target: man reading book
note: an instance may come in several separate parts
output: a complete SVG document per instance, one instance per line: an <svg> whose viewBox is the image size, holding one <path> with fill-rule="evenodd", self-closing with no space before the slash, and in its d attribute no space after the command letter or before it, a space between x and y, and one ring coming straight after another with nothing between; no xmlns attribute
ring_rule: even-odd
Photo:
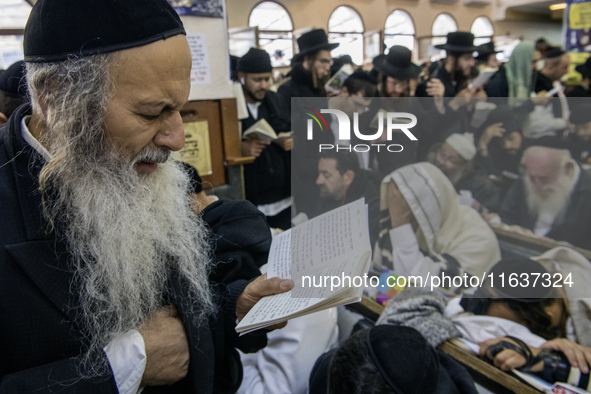
<svg viewBox="0 0 591 394"><path fill-rule="evenodd" d="M290 177L291 163L291 151L292 140L290 136L282 133L290 130L289 112L282 105L276 93L269 90L272 67L268 53L262 49L252 48L239 60L238 71L239 80L242 85L249 114L248 118L241 120L243 132L261 119L265 119L279 137L272 142L264 139L253 137L245 138L242 142L241 148L243 156L256 156L255 162L244 166L245 189L246 199L256 205L265 215L270 226L283 229L290 228L291 208L291 181Z"/></svg>

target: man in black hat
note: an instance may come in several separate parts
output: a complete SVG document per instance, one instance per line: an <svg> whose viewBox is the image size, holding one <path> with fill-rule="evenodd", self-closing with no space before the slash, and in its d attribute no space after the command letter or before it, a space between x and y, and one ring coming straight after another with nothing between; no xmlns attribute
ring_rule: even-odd
<svg viewBox="0 0 591 394"><path fill-rule="evenodd" d="M508 192L500 208L499 215L503 222L510 225L517 225L531 231L534 235L568 242L581 248L590 249L589 234L591 230L591 206L588 202L591 198L591 178L572 158L565 142L553 137L543 137L536 140L535 144L524 151L522 162L525 168L525 174Z"/></svg>
<svg viewBox="0 0 591 394"><path fill-rule="evenodd" d="M567 74L570 63L570 58L569 54L559 48L553 48L546 52L544 56L544 65L541 71L538 73L534 89L536 93L543 91L549 92L554 88L557 82L558 82ZM553 96L558 98L558 92Z"/></svg>
<svg viewBox="0 0 591 394"><path fill-rule="evenodd" d="M332 62L330 51L338 47L339 43L329 43L326 33L323 29L315 29L304 34L297 39L299 53L293 57L292 62L291 78L279 87L278 92L282 98L284 105L288 110L291 119L291 98L296 97L326 97L324 86L330 76L330 69ZM335 141L332 133L316 133L313 139L308 140L306 136L306 121L304 117L292 119L298 123L292 124L294 144L297 150L298 160L294 160L294 166L292 170L292 187L296 210L300 212L310 212L314 207L315 203L319 197L315 185L318 144L331 144ZM330 117L327 117L327 122L330 128ZM328 108L327 104L320 108Z"/></svg>
<svg viewBox="0 0 591 394"><path fill-rule="evenodd" d="M581 83L571 90L567 95L569 97L583 97L587 98L591 96L591 56L586 59L584 64L576 66L575 69L578 73L580 73L582 78Z"/></svg>
<svg viewBox="0 0 591 394"><path fill-rule="evenodd" d="M180 111L188 100L190 87L191 53L180 18L165 0L96 0L81 2L74 0L39 0L31 11L24 35L24 52L32 104L21 106L0 129L0 186L2 227L0 231L0 355L0 392L134 393L143 386L145 393L235 392L241 381L241 363L235 347L251 352L265 345L265 335L237 337L235 325L261 296L287 291L290 282L248 277L226 282L223 278L210 285L210 273L215 275L210 259L209 235L203 221L192 212L187 192L191 178L169 156L184 146L184 133Z"/></svg>
<svg viewBox="0 0 591 394"><path fill-rule="evenodd" d="M23 77L24 75L24 61L18 61L10 66L0 74L0 124L4 124L16 108L27 101L27 95L26 82Z"/></svg>
<svg viewBox="0 0 591 394"><path fill-rule="evenodd" d="M243 156L256 156L254 163L245 165L244 169L246 198L254 204L266 215L269 225L275 228L288 229L291 225L291 153L292 137L287 132L291 130L288 110L283 107L283 103L277 94L269 90L272 69L270 57L266 51L252 47L240 60L238 66L238 76L242 86L249 114L248 118L241 120L242 132L246 130L259 120L265 119L277 134L279 138L272 142L261 139L251 138L243 140L241 146Z"/></svg>
<svg viewBox="0 0 591 394"><path fill-rule="evenodd" d="M416 92L416 97L424 97L433 96L428 90L431 88L432 80L437 79L441 81L445 88L444 97L454 97L459 95L471 97L475 96L478 92L468 88L468 79L475 64L475 60L473 54L477 49L473 44L474 37L473 33L457 31L448 33L446 44L436 45L436 48L446 50L446 58L442 60L438 66L431 75L431 80L423 83L418 86Z"/></svg>
<svg viewBox="0 0 591 394"><path fill-rule="evenodd" d="M501 64L496 55L503 51L496 51L495 48L493 41L477 46L477 50L476 65L480 73L487 68L498 68Z"/></svg>
<svg viewBox="0 0 591 394"><path fill-rule="evenodd" d="M567 101L562 90L558 90L548 101L536 102L536 107L530 115L530 120L525 131L525 136L531 138L537 138L543 136L552 136L560 134L567 127L567 123L569 110ZM537 74L534 86L534 92L539 96L552 91L556 88L562 89L561 80L568 71L570 60L569 54L558 48L554 48L547 51L544 56L544 65L541 71Z"/></svg>
<svg viewBox="0 0 591 394"><path fill-rule="evenodd" d="M322 97L326 96L324 85L328 80L330 76L332 61L331 51L340 45L337 43L329 43L326 33L323 29L315 29L300 36L297 40L299 51L292 59L291 79L279 87L278 92L284 99L286 103L286 107L290 107L290 99L293 97Z"/></svg>

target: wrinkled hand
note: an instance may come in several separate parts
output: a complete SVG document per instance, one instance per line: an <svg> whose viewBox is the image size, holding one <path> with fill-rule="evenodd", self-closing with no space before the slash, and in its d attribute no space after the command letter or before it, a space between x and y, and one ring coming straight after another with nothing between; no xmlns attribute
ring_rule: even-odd
<svg viewBox="0 0 591 394"><path fill-rule="evenodd" d="M242 156L252 156L259 157L263 150L270 142L265 140L255 139L249 139L241 141L241 150Z"/></svg>
<svg viewBox="0 0 591 394"><path fill-rule="evenodd" d="M490 354L489 349L491 346L496 344L501 341L506 341L514 344L517 346L519 345L509 338L493 338L479 343L480 349L480 355L485 358L492 360L494 365L498 368L504 371L511 371L512 369L521 367L526 364L527 359L515 351L510 349L505 349L500 352L494 357Z"/></svg>
<svg viewBox="0 0 591 394"><path fill-rule="evenodd" d="M145 343L146 357L146 367L142 379L141 386L149 386L170 385L184 378L188 372L189 360L189 347L184 328L175 307L169 306L154 312L139 329Z"/></svg>
<svg viewBox="0 0 591 394"><path fill-rule="evenodd" d="M406 224L411 223L412 217L412 212L406 200L396 185L394 181L389 181L387 193L387 204L390 216L392 228L396 228Z"/></svg>
<svg viewBox="0 0 591 394"><path fill-rule="evenodd" d="M277 144L285 151L290 151L292 148L293 144L293 140L290 133L286 133L280 132L278 135L278 139L274 141Z"/></svg>
<svg viewBox="0 0 591 394"><path fill-rule="evenodd" d="M431 78L426 84L426 92L429 96L436 97L444 97L445 89L445 88L444 84L440 80L436 78Z"/></svg>
<svg viewBox="0 0 591 394"><path fill-rule="evenodd" d="M293 281L290 279L282 279L275 277L276 278L267 279L267 275L265 274L258 277L247 286L239 297L236 304L236 315L239 321L243 319L244 317L257 302L263 297L288 292L293 286ZM284 327L288 322L284 322L267 328L271 330Z"/></svg>
<svg viewBox="0 0 591 394"><path fill-rule="evenodd" d="M588 373L591 365L591 348L587 348L579 345L576 343L564 338L559 338L557 339L549 340L540 347L543 348L555 350L564 353L572 367L580 369L582 373Z"/></svg>

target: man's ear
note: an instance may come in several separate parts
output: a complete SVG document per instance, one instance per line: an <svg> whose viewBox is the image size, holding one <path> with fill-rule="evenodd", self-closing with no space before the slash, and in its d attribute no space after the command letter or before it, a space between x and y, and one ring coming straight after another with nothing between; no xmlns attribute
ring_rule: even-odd
<svg viewBox="0 0 591 394"><path fill-rule="evenodd" d="M351 170L347 170L343 175L343 181L346 187L350 186L353 181L355 177L355 173Z"/></svg>
<svg viewBox="0 0 591 394"><path fill-rule="evenodd" d="M244 85L245 81L244 79L245 77L245 73L241 72L238 72L238 79L241 84Z"/></svg>

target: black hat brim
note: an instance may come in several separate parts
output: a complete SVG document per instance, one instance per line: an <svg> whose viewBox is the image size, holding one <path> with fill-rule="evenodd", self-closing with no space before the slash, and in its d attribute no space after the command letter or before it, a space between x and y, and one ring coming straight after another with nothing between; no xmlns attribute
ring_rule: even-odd
<svg viewBox="0 0 591 394"><path fill-rule="evenodd" d="M306 50L297 54L293 56L292 61L293 62L299 62L308 54L313 53L317 51L324 50L332 51L340 45L339 43L334 43L324 44L324 43L306 49Z"/></svg>
<svg viewBox="0 0 591 394"><path fill-rule="evenodd" d="M476 51L477 51L477 46L460 46L444 44L439 44L434 46L435 48L445 50L448 52L459 53L472 53Z"/></svg>
<svg viewBox="0 0 591 394"><path fill-rule="evenodd" d="M404 68L400 67L396 67L389 64L385 56L380 63L376 63L375 68L383 74L392 78L400 80L405 80L414 79L418 77L421 72L421 68L417 65L411 62L409 66Z"/></svg>
<svg viewBox="0 0 591 394"><path fill-rule="evenodd" d="M504 51L491 51L489 52L483 52L485 53L477 52L480 53L476 57L477 60L482 60L487 57L493 54L497 54L502 52Z"/></svg>

